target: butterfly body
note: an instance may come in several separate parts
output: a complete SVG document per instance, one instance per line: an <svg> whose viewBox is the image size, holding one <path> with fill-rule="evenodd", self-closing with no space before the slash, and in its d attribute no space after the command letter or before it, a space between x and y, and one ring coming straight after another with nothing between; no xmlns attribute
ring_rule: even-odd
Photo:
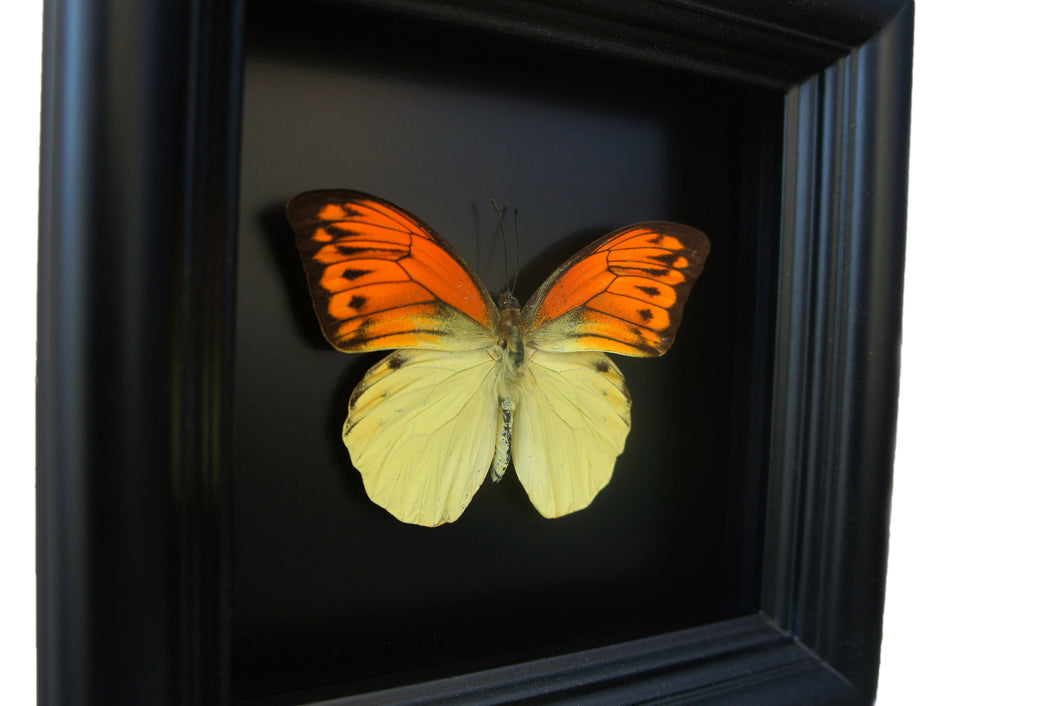
<svg viewBox="0 0 1060 706"><path fill-rule="evenodd" d="M621 229L591 244L558 269L522 308L509 292L495 302L460 256L426 225L395 205L359 192L334 190L302 193L288 204L288 218L295 229L322 330L335 347L349 352L398 348L368 371L351 396L342 436L370 498L404 522L432 526L457 519L488 473L499 481L511 462L532 503L545 517L557 517L586 507L609 480L630 429L630 398L623 376L606 352L643 356L661 355L672 343L685 298L709 251L709 240L696 229L664 222L643 223Z"/></svg>
<svg viewBox="0 0 1060 706"><path fill-rule="evenodd" d="M510 455L513 419L520 392L520 386L526 355L526 350L523 338L524 332L518 301L509 292L505 292L500 299L500 320L498 328L499 338L498 342L491 350L490 355L499 361L500 369L498 387L498 431L494 459L491 465L491 478L496 482L502 478L510 462Z"/></svg>

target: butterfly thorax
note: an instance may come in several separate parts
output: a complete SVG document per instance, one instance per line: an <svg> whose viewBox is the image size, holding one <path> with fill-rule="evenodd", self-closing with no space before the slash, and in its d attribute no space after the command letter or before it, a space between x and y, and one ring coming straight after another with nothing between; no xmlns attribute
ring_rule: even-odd
<svg viewBox="0 0 1060 706"><path fill-rule="evenodd" d="M500 298L500 316L499 329L500 339L498 343L502 352L502 357L511 374L516 377L519 375L524 362L525 353L522 318L518 300L513 297L510 292L505 292Z"/></svg>

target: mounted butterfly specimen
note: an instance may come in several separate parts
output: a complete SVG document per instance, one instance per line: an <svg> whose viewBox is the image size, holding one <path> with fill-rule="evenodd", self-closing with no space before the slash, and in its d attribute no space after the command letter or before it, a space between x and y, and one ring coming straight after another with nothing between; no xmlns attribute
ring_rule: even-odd
<svg viewBox="0 0 1060 706"><path fill-rule="evenodd" d="M707 236L695 228L668 222L645 222L621 228L586 246L555 271L522 308L507 291L496 302L459 254L424 222L394 204L354 190L321 190L299 194L286 205L322 331L332 346L347 353L397 349L371 368L352 392L342 437L370 498L403 522L432 527L457 520L489 473L498 481L511 462L534 507L545 517L558 517L585 508L609 481L630 429L630 398L623 376L606 353L642 357L662 355L672 344L690 288L702 269L710 247Z"/></svg>

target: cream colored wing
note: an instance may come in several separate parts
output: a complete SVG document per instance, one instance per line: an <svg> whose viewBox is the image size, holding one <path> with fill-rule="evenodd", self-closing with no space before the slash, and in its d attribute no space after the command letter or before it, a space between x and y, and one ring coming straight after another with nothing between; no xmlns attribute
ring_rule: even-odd
<svg viewBox="0 0 1060 706"><path fill-rule="evenodd" d="M354 466L361 472L368 497L403 522L433 527L458 519L483 481L494 456L498 420L497 379L499 364L485 349L459 352L411 349L395 351L371 368L352 394L343 436Z"/></svg>
<svg viewBox="0 0 1060 706"><path fill-rule="evenodd" d="M630 398L622 374L606 354L597 352L551 353L538 350L530 354L520 382L521 394L516 408L512 438L512 456L517 475L535 507L545 517L557 517L585 508L611 478L616 458L622 452L630 427Z"/></svg>

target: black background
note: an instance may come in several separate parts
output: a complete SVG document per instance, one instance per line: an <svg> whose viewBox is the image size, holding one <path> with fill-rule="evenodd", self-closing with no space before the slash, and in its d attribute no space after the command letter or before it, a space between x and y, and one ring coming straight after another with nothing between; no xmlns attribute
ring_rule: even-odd
<svg viewBox="0 0 1060 706"><path fill-rule="evenodd" d="M731 459L734 401L748 381L734 357L747 344L739 316L753 305L741 299L752 273L741 269L741 234L755 226L743 193L765 102L781 110L780 98L730 84L430 23L421 24L367 11L281 6L251 8L247 31L233 412L233 685L234 697L245 698L342 682L360 691L631 639L750 612L757 602L751 527L762 521L729 501L754 484ZM691 295L675 345L663 359L616 358L633 396L632 430L611 482L585 511L548 521L534 511L513 473L498 484L486 483L456 524L430 529L402 524L370 502L339 438L349 393L379 354L349 356L330 349L319 330L283 205L294 194L315 188L353 188L384 197L412 211L449 240L495 292L504 287L503 259L490 199L519 208L520 262L518 296L522 301L567 256L614 227L649 219L675 220L703 229L712 240L712 252Z"/></svg>

